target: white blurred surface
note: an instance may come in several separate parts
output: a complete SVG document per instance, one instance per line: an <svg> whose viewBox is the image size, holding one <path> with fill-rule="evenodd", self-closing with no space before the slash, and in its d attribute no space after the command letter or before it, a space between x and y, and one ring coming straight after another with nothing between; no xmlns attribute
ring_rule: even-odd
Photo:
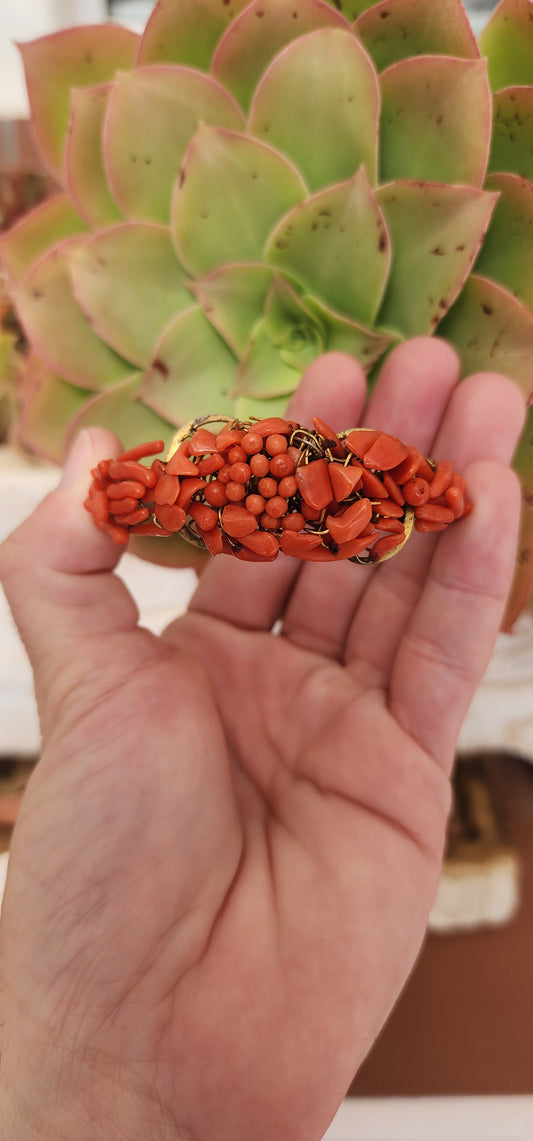
<svg viewBox="0 0 533 1141"><path fill-rule="evenodd" d="M533 1097L448 1097L430 1098L352 1099L345 1101L323 1141L530 1141L533 1137Z"/></svg>
<svg viewBox="0 0 533 1141"><path fill-rule="evenodd" d="M23 118L28 116L28 102L22 65L14 41L27 41L75 24L97 23L107 19L108 6L105 0L0 0L0 118Z"/></svg>

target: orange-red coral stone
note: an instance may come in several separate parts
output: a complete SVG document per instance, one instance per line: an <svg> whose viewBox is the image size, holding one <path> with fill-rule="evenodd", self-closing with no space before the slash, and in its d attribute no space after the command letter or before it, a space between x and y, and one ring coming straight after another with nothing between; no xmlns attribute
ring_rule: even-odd
<svg viewBox="0 0 533 1141"><path fill-rule="evenodd" d="M168 536L178 531L201 542L212 555L227 553L247 562L273 562L281 552L287 556L314 562L329 562L349 559L374 564L403 546L408 518L419 533L439 532L471 511L464 481L449 461L430 462L413 446L404 444L392 434L363 428L339 434L319 417L314 417L311 431L278 416L262 420L246 422L235 420L216 433L201 424L182 441L167 464L156 457L149 466L141 461L163 450L163 441L141 444L112 459L103 459L92 472L93 479L85 505L96 525L120 545L126 545L130 534Z"/></svg>

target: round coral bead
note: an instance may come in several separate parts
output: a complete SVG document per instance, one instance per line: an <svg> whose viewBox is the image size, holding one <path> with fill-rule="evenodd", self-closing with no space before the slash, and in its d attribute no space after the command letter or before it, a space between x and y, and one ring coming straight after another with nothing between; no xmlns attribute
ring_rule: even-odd
<svg viewBox="0 0 533 1141"><path fill-rule="evenodd" d="M272 457L286 452L288 447L288 442L287 437L278 433L273 433L266 438L265 443L265 450Z"/></svg>
<svg viewBox="0 0 533 1141"><path fill-rule="evenodd" d="M218 471L217 476L218 481L222 483L222 484L226 484L230 481L231 477L230 473L231 469L231 464L226 464Z"/></svg>
<svg viewBox="0 0 533 1141"><path fill-rule="evenodd" d="M270 465L268 457L262 453L251 456L250 467L252 474L258 478L265 477L269 471Z"/></svg>
<svg viewBox="0 0 533 1141"><path fill-rule="evenodd" d="M276 478L280 479L293 474L296 467L293 458L286 453L281 453L275 455L270 462L270 473Z"/></svg>
<svg viewBox="0 0 533 1141"><path fill-rule="evenodd" d="M266 500L276 495L278 488L277 482L272 478L266 477L259 480L258 485L258 491Z"/></svg>
<svg viewBox="0 0 533 1141"><path fill-rule="evenodd" d="M251 494L247 496L245 503L246 508L252 515L260 515L265 509L265 500L261 495L255 494Z"/></svg>
<svg viewBox="0 0 533 1141"><path fill-rule="evenodd" d="M262 451L263 443L262 438L257 433L249 432L242 437L240 442L241 446L248 456L254 455Z"/></svg>
<svg viewBox="0 0 533 1141"><path fill-rule="evenodd" d="M297 491L297 486L296 479L292 476L287 476L281 479L278 486L278 491L280 495L287 499L288 499L295 495Z"/></svg>
<svg viewBox="0 0 533 1141"><path fill-rule="evenodd" d="M279 519L286 514L288 507L287 500L277 494L267 500L265 508L266 513L273 518Z"/></svg>
<svg viewBox="0 0 533 1141"><path fill-rule="evenodd" d="M229 501L233 503L236 503L244 499L246 495L246 490L243 483L239 483L231 479L225 486L226 496Z"/></svg>
<svg viewBox="0 0 533 1141"><path fill-rule="evenodd" d="M297 532L301 531L305 525L306 520L300 512L291 512L284 516L281 521L282 528L285 530L291 530Z"/></svg>
<svg viewBox="0 0 533 1141"><path fill-rule="evenodd" d="M227 460L231 466L232 465L239 462L246 462L248 457L246 452L239 443L238 445L232 445L227 452Z"/></svg>
<svg viewBox="0 0 533 1141"><path fill-rule="evenodd" d="M228 501L226 493L226 486L217 480L209 482L204 492L204 497L207 503L214 507L220 507L225 505Z"/></svg>
<svg viewBox="0 0 533 1141"><path fill-rule="evenodd" d="M266 530L276 530L280 527L280 522L279 518L271 516L265 511L260 518L261 527Z"/></svg>
<svg viewBox="0 0 533 1141"><path fill-rule="evenodd" d="M249 464L243 461L239 461L232 464L230 470L230 479L235 482L244 484L247 483L251 475L251 470Z"/></svg>
<svg viewBox="0 0 533 1141"><path fill-rule="evenodd" d="M406 502L412 506L419 506L424 504L428 501L430 492L430 486L426 480L419 477L415 477L405 483L402 487L403 495Z"/></svg>

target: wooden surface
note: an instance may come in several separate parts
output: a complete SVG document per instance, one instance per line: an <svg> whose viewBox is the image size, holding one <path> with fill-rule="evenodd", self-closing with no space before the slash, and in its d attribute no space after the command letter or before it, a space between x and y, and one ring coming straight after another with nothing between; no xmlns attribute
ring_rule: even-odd
<svg viewBox="0 0 533 1141"><path fill-rule="evenodd" d="M533 1094L533 764L506 759L501 762L501 798L511 841L519 855L521 870L521 898L517 916L505 926L462 934L429 936L414 971L390 1019L351 1088L351 1096L383 1096Z"/></svg>

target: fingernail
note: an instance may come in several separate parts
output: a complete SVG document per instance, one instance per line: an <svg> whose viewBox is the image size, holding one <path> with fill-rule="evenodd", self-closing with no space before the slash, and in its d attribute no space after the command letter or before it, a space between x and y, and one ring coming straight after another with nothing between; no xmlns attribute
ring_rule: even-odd
<svg viewBox="0 0 533 1141"><path fill-rule="evenodd" d="M76 438L72 447L67 457L64 467L60 486L65 487L71 486L82 472L87 471L88 466L92 450L91 445L90 436L87 429L83 429Z"/></svg>

